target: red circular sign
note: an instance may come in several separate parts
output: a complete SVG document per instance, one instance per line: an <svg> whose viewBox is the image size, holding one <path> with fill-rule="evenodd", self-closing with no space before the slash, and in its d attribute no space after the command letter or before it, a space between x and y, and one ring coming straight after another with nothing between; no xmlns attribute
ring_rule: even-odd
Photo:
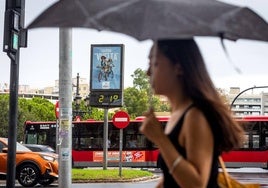
<svg viewBox="0 0 268 188"><path fill-rule="evenodd" d="M128 123L129 125L130 119L128 113L127 113L124 111L119 111L115 113L113 117L113 123L117 128L122 129L126 127L127 127Z"/></svg>
<svg viewBox="0 0 268 188"><path fill-rule="evenodd" d="M57 101L55 105L55 115L58 120L59 117L59 101Z"/></svg>

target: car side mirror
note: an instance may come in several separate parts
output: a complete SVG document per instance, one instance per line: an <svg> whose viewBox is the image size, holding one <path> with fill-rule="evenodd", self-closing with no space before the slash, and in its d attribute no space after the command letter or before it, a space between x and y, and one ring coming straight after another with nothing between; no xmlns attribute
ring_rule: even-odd
<svg viewBox="0 0 268 188"><path fill-rule="evenodd" d="M8 152L8 148L6 147L5 146L2 150L3 153L7 153Z"/></svg>

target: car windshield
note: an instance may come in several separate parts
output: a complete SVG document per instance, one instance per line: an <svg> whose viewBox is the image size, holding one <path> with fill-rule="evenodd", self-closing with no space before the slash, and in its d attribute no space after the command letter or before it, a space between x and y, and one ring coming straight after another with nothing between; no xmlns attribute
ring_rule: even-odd
<svg viewBox="0 0 268 188"><path fill-rule="evenodd" d="M21 144L17 142L16 145L16 151L23 151L23 152L27 151L27 152L31 151L31 150ZM5 138L4 139L6 143L7 144L8 144L8 140L9 139Z"/></svg>
<svg viewBox="0 0 268 188"><path fill-rule="evenodd" d="M26 152L30 151L32 151L23 145L17 142L17 151L28 151Z"/></svg>
<svg viewBox="0 0 268 188"><path fill-rule="evenodd" d="M49 147L47 147L47 151L50 152L55 152L55 150L53 148Z"/></svg>

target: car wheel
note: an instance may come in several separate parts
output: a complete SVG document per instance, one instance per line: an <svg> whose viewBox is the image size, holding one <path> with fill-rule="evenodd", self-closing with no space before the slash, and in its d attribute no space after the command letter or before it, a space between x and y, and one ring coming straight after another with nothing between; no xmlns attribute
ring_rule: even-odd
<svg viewBox="0 0 268 188"><path fill-rule="evenodd" d="M39 179L38 183L44 186L45 186L49 185L55 181L55 179L53 178L48 178L46 179Z"/></svg>
<svg viewBox="0 0 268 188"><path fill-rule="evenodd" d="M39 175L39 170L35 165L31 164L23 164L18 170L17 176L18 180L18 181L22 186L27 187L32 187L36 185L38 181Z"/></svg>

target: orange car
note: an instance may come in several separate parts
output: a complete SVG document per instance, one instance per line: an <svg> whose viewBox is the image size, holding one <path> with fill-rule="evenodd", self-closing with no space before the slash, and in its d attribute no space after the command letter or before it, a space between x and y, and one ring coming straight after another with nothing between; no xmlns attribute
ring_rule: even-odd
<svg viewBox="0 0 268 188"><path fill-rule="evenodd" d="M16 178L21 185L25 187L33 187L38 183L45 186L50 184L55 181L58 177L58 154L49 153L33 152L21 144L17 142L16 157ZM5 177L7 170L7 151L8 143L7 145L8 139L6 138L0 138L0 174Z"/></svg>

